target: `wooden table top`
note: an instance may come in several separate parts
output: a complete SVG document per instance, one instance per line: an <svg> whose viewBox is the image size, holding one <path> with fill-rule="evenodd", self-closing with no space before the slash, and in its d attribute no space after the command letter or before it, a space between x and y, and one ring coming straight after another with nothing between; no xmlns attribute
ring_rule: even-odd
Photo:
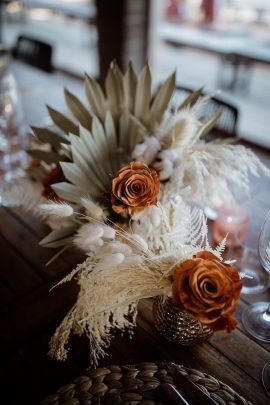
<svg viewBox="0 0 270 405"><path fill-rule="evenodd" d="M67 362L58 362L47 356L49 338L54 330L76 298L77 289L75 283L68 283L49 291L53 286L84 257L74 249L66 252L47 268L44 264L51 258L54 252L38 245L39 240L48 232L48 228L38 219L17 209L0 208L0 249L1 255L0 278L0 318L1 322L0 345L1 404L36 404L39 400L84 372L89 365L89 346L85 337L71 339L71 348ZM138 321L133 340L129 339L128 335L116 335L101 365L133 363L144 361L155 361L168 360L209 373L229 385L236 391L257 405L265 405L269 399L261 386L261 371L264 365L270 358L270 345L253 339L244 330L240 321L241 312L251 303L259 300L270 301L270 292L268 291L258 296L252 295L243 295L239 303L236 315L239 321L237 329L230 334L220 332L213 335L209 341L190 347L183 347L170 343L160 336L153 324L151 309L152 300L145 300L140 303ZM249 209L251 214L251 227L260 227L270 206L270 179L252 179L251 198L244 202ZM265 162L270 166L270 152L256 149ZM30 90L24 92L24 99L30 94ZM42 98L37 101L42 108ZM254 248L258 241L254 240Z"/></svg>

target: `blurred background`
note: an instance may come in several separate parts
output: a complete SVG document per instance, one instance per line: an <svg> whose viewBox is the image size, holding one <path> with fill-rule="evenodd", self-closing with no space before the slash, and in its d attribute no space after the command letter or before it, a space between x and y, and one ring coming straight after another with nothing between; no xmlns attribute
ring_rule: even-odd
<svg viewBox="0 0 270 405"><path fill-rule="evenodd" d="M54 50L52 63L55 70L67 73L75 77L83 77L84 72L103 79L110 60L116 58L123 69L131 58L138 71L148 59L156 85L175 69L179 85L188 91L204 86L206 92L236 106L239 114L237 128L238 136L270 148L270 116L269 112L270 98L270 0L116 0L112 1L98 0L41 0L7 1L1 0L1 20L0 41L4 47L15 47L19 35L26 35L50 44Z"/></svg>

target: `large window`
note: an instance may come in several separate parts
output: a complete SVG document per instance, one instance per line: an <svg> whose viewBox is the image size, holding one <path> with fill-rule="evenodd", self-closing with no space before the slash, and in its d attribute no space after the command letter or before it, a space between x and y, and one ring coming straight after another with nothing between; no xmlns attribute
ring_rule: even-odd
<svg viewBox="0 0 270 405"><path fill-rule="evenodd" d="M56 67L60 67L81 75L86 71L96 76L98 70L96 46L97 40L95 24L95 4L90 0L26 0L24 1L12 1L4 2L3 11L2 39L4 43L10 46L14 45L18 36L22 34L31 36L38 39L48 42L54 46L53 62Z"/></svg>

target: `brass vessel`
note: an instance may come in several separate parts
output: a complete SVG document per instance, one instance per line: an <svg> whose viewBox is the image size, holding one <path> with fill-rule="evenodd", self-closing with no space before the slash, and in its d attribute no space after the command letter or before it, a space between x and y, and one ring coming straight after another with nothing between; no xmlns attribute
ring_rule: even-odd
<svg viewBox="0 0 270 405"><path fill-rule="evenodd" d="M172 299L169 297L164 300L162 296L159 296L155 298L153 306L153 316L155 325L160 334L168 340L175 343L183 345L189 345L200 341L205 340L211 336L213 332L208 326L203 324L199 321L194 319L189 313L180 309L172 303Z"/></svg>

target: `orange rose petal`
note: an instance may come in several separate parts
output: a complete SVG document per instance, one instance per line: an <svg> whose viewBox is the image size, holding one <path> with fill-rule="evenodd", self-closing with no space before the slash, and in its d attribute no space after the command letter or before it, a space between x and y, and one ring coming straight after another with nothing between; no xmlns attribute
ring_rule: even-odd
<svg viewBox="0 0 270 405"><path fill-rule="evenodd" d="M211 260L209 261L217 260L221 262L219 258L214 254L212 252L206 251L203 251L196 253L195 257L198 258L200 258L206 260Z"/></svg>
<svg viewBox="0 0 270 405"><path fill-rule="evenodd" d="M157 204L157 195L160 189L158 174L154 171L149 169L148 166L143 163L135 161L120 169L112 181L111 186L111 201L113 210L118 213L126 211L130 214L142 211L150 205Z"/></svg>
<svg viewBox="0 0 270 405"><path fill-rule="evenodd" d="M198 252L193 258L177 265L174 270L174 277L172 289L173 295L173 302L177 305L186 310L197 319L203 323L211 325L215 325L214 328L223 329L229 331L235 328L236 322L231 314L236 309L236 302L240 295L241 288L242 284L236 269L229 265L223 263L215 255L210 252Z"/></svg>
<svg viewBox="0 0 270 405"><path fill-rule="evenodd" d="M210 325L213 330L224 330L228 332L228 333L235 329L237 325L237 320L230 315L232 314L228 314L221 316L221 317Z"/></svg>

